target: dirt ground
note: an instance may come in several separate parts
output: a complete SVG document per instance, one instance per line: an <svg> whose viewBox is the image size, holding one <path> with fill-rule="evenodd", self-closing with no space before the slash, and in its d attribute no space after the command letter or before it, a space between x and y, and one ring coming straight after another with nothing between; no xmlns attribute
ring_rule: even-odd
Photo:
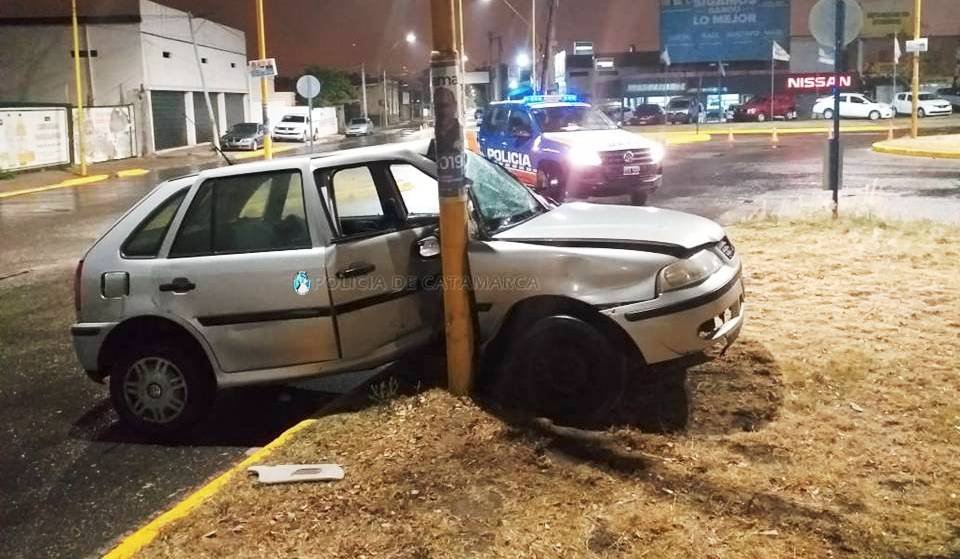
<svg viewBox="0 0 960 559"><path fill-rule="evenodd" d="M323 419L269 459L271 463L339 462L346 470L343 482L268 487L242 476L187 518L169 527L141 555L147 557L465 558L470 557L869 557L960 558L960 377L960 230L926 224L886 224L863 219L839 221L757 221L729 229L744 259L749 319L739 342L721 359L690 369L685 390L669 394L634 387L633 403L653 415L613 429L599 442L571 441L507 422L471 402L433 390ZM672 415L686 406L686 425L672 432L657 428L657 414Z"/></svg>

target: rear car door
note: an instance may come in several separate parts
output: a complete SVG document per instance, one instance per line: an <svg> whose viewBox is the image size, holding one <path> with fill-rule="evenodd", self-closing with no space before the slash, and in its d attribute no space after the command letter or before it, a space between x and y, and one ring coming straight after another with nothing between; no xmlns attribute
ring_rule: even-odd
<svg viewBox="0 0 960 559"><path fill-rule="evenodd" d="M315 217L320 203L313 191L308 167L279 168L255 173L221 174L203 180L194 190L164 247L165 260L155 268L154 285L156 300L163 311L189 324L205 338L224 372L266 369L328 361L339 358L330 300L325 285L325 249L319 241Z"/></svg>
<svg viewBox="0 0 960 559"><path fill-rule="evenodd" d="M383 161L335 168L320 169L315 174L320 195L328 209L336 237L326 258L326 265L343 358L349 360L373 356L391 358L428 342L440 333L443 323L439 285L440 263L438 257L421 258L418 243L424 238L433 236L438 223L439 207L436 180L407 161Z"/></svg>

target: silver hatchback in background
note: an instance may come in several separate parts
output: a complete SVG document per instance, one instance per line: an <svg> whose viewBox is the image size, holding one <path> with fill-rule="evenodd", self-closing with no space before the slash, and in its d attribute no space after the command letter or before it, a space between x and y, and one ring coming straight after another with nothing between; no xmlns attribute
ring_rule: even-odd
<svg viewBox="0 0 960 559"><path fill-rule="evenodd" d="M230 166L164 182L133 207L94 244L77 266L75 292L78 318L71 331L79 361L93 380L109 379L111 399L123 422L142 432L162 437L194 425L210 407L217 388L282 381L376 367L440 339L443 325L439 252L436 165L418 151L396 145ZM627 374L657 375L649 366L730 344L738 337L744 317L741 259L720 226L702 217L654 208L575 203L557 206L539 197L496 164L468 153L465 166L471 205L469 260L478 315L478 339L489 374L478 382L503 388L515 404L564 421L601 413L616 398Z"/></svg>
<svg viewBox="0 0 960 559"><path fill-rule="evenodd" d="M352 118L347 125L345 132L346 137L363 136L373 135L374 131L374 126L371 120L368 118L358 117L360 118Z"/></svg>

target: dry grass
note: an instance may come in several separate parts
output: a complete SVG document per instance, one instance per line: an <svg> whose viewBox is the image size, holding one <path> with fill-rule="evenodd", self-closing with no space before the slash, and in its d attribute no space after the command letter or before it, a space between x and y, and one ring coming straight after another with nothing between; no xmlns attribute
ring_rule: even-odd
<svg viewBox="0 0 960 559"><path fill-rule="evenodd" d="M348 476L340 483L261 487L242 476L190 517L166 530L143 554L152 557L329 557L333 558L524 557L960 557L960 378L960 256L957 230L924 224L888 225L868 220L811 222L763 221L733 227L731 235L746 260L749 323L739 343L722 359L692 370L688 379L690 416L686 431L672 434L642 433L637 427L615 430L614 442L592 447L554 440L509 426L471 403L433 391L353 414L326 418L271 459L275 462L335 461L344 465Z"/></svg>

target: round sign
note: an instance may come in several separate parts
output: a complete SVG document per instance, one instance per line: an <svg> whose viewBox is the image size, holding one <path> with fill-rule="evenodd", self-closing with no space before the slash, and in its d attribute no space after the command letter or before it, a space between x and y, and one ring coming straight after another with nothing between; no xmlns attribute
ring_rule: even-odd
<svg viewBox="0 0 960 559"><path fill-rule="evenodd" d="M819 0L812 8L809 17L809 26L811 34L821 46L835 48L836 14L837 0ZM843 45L846 46L859 36L863 26L863 13L859 4L854 0L841 0L844 7L844 22Z"/></svg>
<svg viewBox="0 0 960 559"><path fill-rule="evenodd" d="M318 96L321 91L321 83L314 75L304 75L298 79L296 86L297 92L303 97L309 99Z"/></svg>

